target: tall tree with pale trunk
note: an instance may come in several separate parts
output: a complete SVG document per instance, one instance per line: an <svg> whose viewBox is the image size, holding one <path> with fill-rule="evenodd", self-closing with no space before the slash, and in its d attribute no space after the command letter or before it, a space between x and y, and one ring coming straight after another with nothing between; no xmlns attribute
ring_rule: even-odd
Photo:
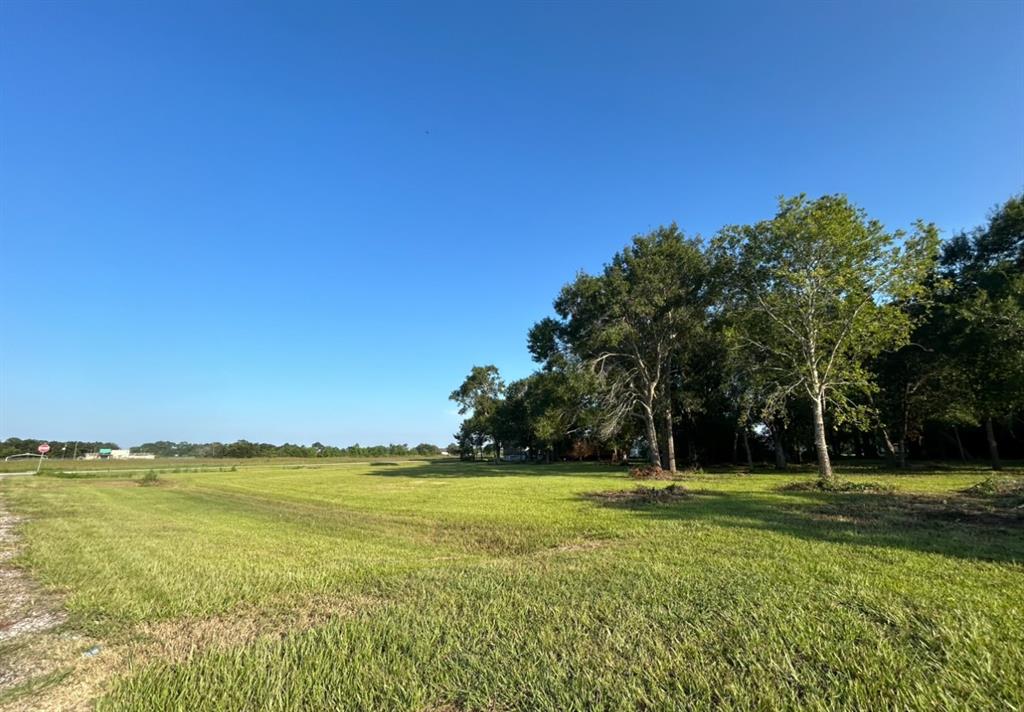
<svg viewBox="0 0 1024 712"><path fill-rule="evenodd" d="M852 394L872 390L874 386L866 362L881 352L899 348L908 342L912 326L911 317L896 304L918 295L938 252L937 228L919 221L909 236L900 231L890 232L842 195L828 195L812 201L802 195L780 200L776 217L752 225L724 228L715 242L719 257L729 266L728 301L731 327L737 340L759 360L779 399L802 393L810 398L820 478L827 483L834 479L827 443L826 416L838 422L862 416Z"/></svg>

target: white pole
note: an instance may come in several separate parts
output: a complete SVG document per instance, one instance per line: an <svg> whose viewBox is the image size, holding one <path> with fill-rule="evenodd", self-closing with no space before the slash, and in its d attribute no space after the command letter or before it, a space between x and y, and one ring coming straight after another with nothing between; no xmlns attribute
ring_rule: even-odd
<svg viewBox="0 0 1024 712"><path fill-rule="evenodd" d="M45 456L41 453L40 452L39 459L37 466L36 475L40 470L42 461L44 457Z"/></svg>

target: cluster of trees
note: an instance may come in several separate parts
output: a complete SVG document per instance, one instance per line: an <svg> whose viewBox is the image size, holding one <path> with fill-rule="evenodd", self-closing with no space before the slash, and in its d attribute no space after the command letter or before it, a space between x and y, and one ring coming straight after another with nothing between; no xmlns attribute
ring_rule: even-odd
<svg viewBox="0 0 1024 712"><path fill-rule="evenodd" d="M326 445L316 442L308 446L287 443L280 445L241 440L227 444L217 442L203 443L156 441L131 448L132 453L147 453L162 457L228 458L281 457L375 457L400 456L438 456L444 451L436 445L421 443L413 447L403 444L364 446L357 444L345 448ZM34 439L9 438L0 444L0 457L24 453L36 453L39 445L44 442L51 444L50 458L81 456L88 452L96 452L102 448L119 449L116 443L47 441Z"/></svg>
<svg viewBox="0 0 1024 712"><path fill-rule="evenodd" d="M72 458L88 452L95 452L102 448L118 449L117 444L109 442L68 441L29 439L10 437L0 443L0 458L26 453L37 454L39 445L45 442L49 444L51 448L47 458Z"/></svg>
<svg viewBox="0 0 1024 712"><path fill-rule="evenodd" d="M528 377L505 385L495 366L476 366L451 397L466 416L456 437L462 457L516 452L543 459L641 453L653 464L675 471L679 446L687 463L705 462L772 457L777 466L815 456L822 479L831 479L834 456L887 457L905 467L911 456L939 458L954 454L967 460L982 442L995 468L999 468L1001 440L1017 455L1024 451L1015 431L1024 403L1024 195L1015 196L993 211L988 224L941 243L936 226L918 221L909 232L889 231L842 195L828 195L812 201L803 196L780 200L775 216L755 224L727 226L709 242L685 236L675 224L635 238L596 275L581 273L563 288L554 303L555 316L538 321L528 333L528 347L540 368Z"/></svg>

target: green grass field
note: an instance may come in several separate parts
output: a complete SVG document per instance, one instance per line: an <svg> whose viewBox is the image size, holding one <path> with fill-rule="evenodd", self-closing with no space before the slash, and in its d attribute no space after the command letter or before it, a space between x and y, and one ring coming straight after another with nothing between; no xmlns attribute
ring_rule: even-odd
<svg viewBox="0 0 1024 712"><path fill-rule="evenodd" d="M896 475L869 469L843 471L851 480L890 483L894 491L839 494L778 491L783 484L812 477L806 473L707 473L683 478L688 494L659 503L605 494L637 487L622 468L583 465L530 466L384 461L304 467L298 463L159 475L158 485L138 486L139 477L105 472L76 478L25 477L0 480L0 499L21 518L19 553L14 561L47 591L58 593L68 617L60 629L101 650L85 660L79 647L0 699L12 708L57 705L61 690L90 675L99 710L346 710L909 709L1024 710L1024 511L1017 501L958 494L989 475L982 469Z"/></svg>

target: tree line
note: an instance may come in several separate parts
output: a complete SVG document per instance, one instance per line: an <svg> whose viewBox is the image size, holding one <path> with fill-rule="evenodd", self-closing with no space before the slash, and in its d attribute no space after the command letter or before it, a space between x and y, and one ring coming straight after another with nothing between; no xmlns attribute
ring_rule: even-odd
<svg viewBox="0 0 1024 712"><path fill-rule="evenodd" d="M364 446L357 444L347 447L336 447L316 442L310 445L257 443L244 440L226 444L217 442L203 443L156 441L130 448L131 452L151 454L161 457L219 458L332 457L436 456L442 454L442 448L434 444L422 443L411 447L406 444L397 444ZM90 452L98 452L101 448L119 449L117 443L105 442L65 441L12 438L0 442L0 457L25 453L36 453L38 445L47 441L51 447L48 457L53 458L81 456Z"/></svg>
<svg viewBox="0 0 1024 712"><path fill-rule="evenodd" d="M44 443L50 444L49 458L73 458L89 452L97 452L102 448L118 449L117 443L94 441L70 441L30 439L11 437L0 442L0 458L23 454L38 454L38 446Z"/></svg>
<svg viewBox="0 0 1024 712"><path fill-rule="evenodd" d="M376 457L399 456L435 456L442 454L442 447L424 442L411 447L406 444L396 444L365 446L357 444L346 447L338 447L315 442L310 445L257 443L242 439L228 444L218 443L198 443L158 441L132 448L132 452L151 453L159 457L255 458L292 457Z"/></svg>
<svg viewBox="0 0 1024 712"><path fill-rule="evenodd" d="M774 216L753 224L726 226L709 241L687 236L674 224L635 237L596 274L579 273L554 299L554 316L539 320L528 332L527 345L539 368L528 377L506 384L495 365L475 366L451 396L466 417L455 437L462 457L518 455L541 460L642 455L652 464L675 472L680 463L771 460L778 466L815 459L821 479L832 480L832 459L838 456L887 457L894 465L907 466L912 458L970 458L984 450L996 470L1004 454L1024 455L1016 430L1024 404L1024 193L993 209L987 224L942 242L935 225L918 220L908 231L890 231L843 195L781 198Z"/></svg>

